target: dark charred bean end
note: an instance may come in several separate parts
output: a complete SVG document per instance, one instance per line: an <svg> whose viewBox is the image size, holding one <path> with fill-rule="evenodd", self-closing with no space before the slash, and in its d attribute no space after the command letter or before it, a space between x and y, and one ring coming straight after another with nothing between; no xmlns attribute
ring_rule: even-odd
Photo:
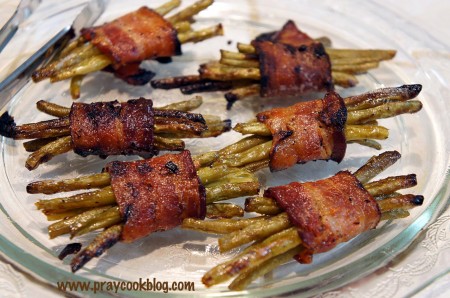
<svg viewBox="0 0 450 298"><path fill-rule="evenodd" d="M251 203L252 198L250 197L248 198L246 198L245 201L244 206L244 210L247 212L249 212L249 210Z"/></svg>
<svg viewBox="0 0 450 298"><path fill-rule="evenodd" d="M203 124L207 124L202 114L196 113L191 113L182 111L174 110L155 110L154 113L156 117L166 117L173 118L186 119L193 122L198 122Z"/></svg>
<svg viewBox="0 0 450 298"><path fill-rule="evenodd" d="M144 85L150 82L152 78L156 75L154 72L147 70L141 69L140 68L138 73L127 77L123 77L119 76L118 77L126 82L131 85L138 86Z"/></svg>
<svg viewBox="0 0 450 298"><path fill-rule="evenodd" d="M227 119L223 120L223 132L227 132L231 130L232 126L232 120L230 119Z"/></svg>
<svg viewBox="0 0 450 298"><path fill-rule="evenodd" d="M170 161L166 163L165 166L171 173L176 174L177 174L179 170L177 165L171 161Z"/></svg>
<svg viewBox="0 0 450 298"><path fill-rule="evenodd" d="M162 64L164 64L171 63L172 61L172 57L159 57L154 59L156 60L156 61Z"/></svg>
<svg viewBox="0 0 450 298"><path fill-rule="evenodd" d="M191 87L193 86L182 86L184 87L180 87L180 90L182 94L188 95L193 94L198 92L202 92L201 91L193 90L195 89Z"/></svg>
<svg viewBox="0 0 450 298"><path fill-rule="evenodd" d="M416 197L415 195L411 201L411 203L417 206L421 206L422 205L424 201L424 197L421 195L416 195Z"/></svg>
<svg viewBox="0 0 450 298"><path fill-rule="evenodd" d="M0 135L10 138L14 138L16 134L16 124L14 121L14 117L10 116L8 112L5 112L0 118Z"/></svg>
<svg viewBox="0 0 450 298"><path fill-rule="evenodd" d="M227 101L227 110L230 110L234 103L238 100L238 96L235 94L231 92L227 92L226 94L225 92L225 98Z"/></svg>
<svg viewBox="0 0 450 298"><path fill-rule="evenodd" d="M393 151L389 151L389 154L391 154L391 159L395 160L396 161L400 159L401 158L401 154L398 151L394 150Z"/></svg>
<svg viewBox="0 0 450 298"><path fill-rule="evenodd" d="M116 243L117 243L117 239L113 238L114 239L109 238L111 239L107 239L99 249L95 251L94 256L97 257L98 257L103 254L103 252L110 248Z"/></svg>
<svg viewBox="0 0 450 298"><path fill-rule="evenodd" d="M163 88L160 86L165 86L161 84L160 83L160 82L156 80L151 80L150 83L151 87L156 89L159 88ZM166 89L170 89L172 88L168 88Z"/></svg>
<svg viewBox="0 0 450 298"><path fill-rule="evenodd" d="M90 155L90 152L86 150L82 150L77 148L74 148L73 150L75 154L79 155L83 157L88 157L86 156Z"/></svg>
<svg viewBox="0 0 450 298"><path fill-rule="evenodd" d="M335 88L334 84L332 80L325 82L324 83L324 89L327 91L333 91ZM354 84L348 85L351 87L355 86L357 84L352 83Z"/></svg>
<svg viewBox="0 0 450 298"><path fill-rule="evenodd" d="M162 79L152 80L150 85L154 88L167 89L179 88L185 86L189 86L196 83L204 81L197 75L189 75L191 76L172 77L172 78Z"/></svg>
<svg viewBox="0 0 450 298"><path fill-rule="evenodd" d="M26 188L26 192L30 194L36 193L32 183L31 183L27 185Z"/></svg>
<svg viewBox="0 0 450 298"><path fill-rule="evenodd" d="M88 248L83 251L80 253L72 260L71 265L71 269L73 273L74 273L81 268L94 257L99 257L105 251L111 247L116 243L117 243L119 239L120 238L115 235L108 235L106 239L102 240L102 241L95 251L91 250Z"/></svg>
<svg viewBox="0 0 450 298"><path fill-rule="evenodd" d="M408 94L410 99L414 98L420 93L422 89L422 85L420 84L413 84L409 85L404 85L400 87L403 88L407 88Z"/></svg>
<svg viewBox="0 0 450 298"><path fill-rule="evenodd" d="M206 92L223 91L230 90L232 87L232 83L228 81L227 81L204 80L197 83L194 83L180 87L180 89L181 93L186 94L191 94L195 93Z"/></svg>
<svg viewBox="0 0 450 298"><path fill-rule="evenodd" d="M81 250L82 246L82 244L80 243L71 243L66 246L65 246L58 256L59 259L62 260L67 256L71 254L75 254L79 252Z"/></svg>
<svg viewBox="0 0 450 298"><path fill-rule="evenodd" d="M203 116L203 115L196 113L187 113L188 117L187 117L190 121L197 122L202 124L206 124L206 122Z"/></svg>
<svg viewBox="0 0 450 298"><path fill-rule="evenodd" d="M416 174L409 174L407 177L409 182L410 182L409 186L410 185L414 186L417 185L417 179Z"/></svg>
<svg viewBox="0 0 450 298"><path fill-rule="evenodd" d="M88 261L92 259L90 255L84 254L80 255L82 256L77 257L77 261L76 263L71 265L71 269L72 273L74 273L84 266Z"/></svg>

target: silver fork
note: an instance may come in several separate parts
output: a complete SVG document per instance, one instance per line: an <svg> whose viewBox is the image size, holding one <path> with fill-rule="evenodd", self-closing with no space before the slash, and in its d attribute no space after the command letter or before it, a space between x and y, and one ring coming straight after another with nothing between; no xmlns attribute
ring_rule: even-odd
<svg viewBox="0 0 450 298"><path fill-rule="evenodd" d="M0 53L11 39L17 31L18 28L21 23L30 16L37 6L40 4L41 0L21 0L17 8L14 13L11 17L3 26L0 30Z"/></svg>
<svg viewBox="0 0 450 298"><path fill-rule="evenodd" d="M47 61L51 59L62 45L72 38L75 32L79 32L81 28L91 26L105 10L108 0L91 0L77 16L71 26L67 26L61 30L54 36L36 52L16 69L5 79L0 84L0 111L4 107L15 94L29 82L32 72Z"/></svg>

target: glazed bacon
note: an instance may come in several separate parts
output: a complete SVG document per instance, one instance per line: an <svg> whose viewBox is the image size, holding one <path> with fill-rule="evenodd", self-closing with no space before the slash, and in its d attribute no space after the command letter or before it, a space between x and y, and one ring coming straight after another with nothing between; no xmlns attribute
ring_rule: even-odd
<svg viewBox="0 0 450 298"><path fill-rule="evenodd" d="M265 191L264 196L274 199L281 208L286 211L292 224L298 229L299 235L306 250L299 255L297 259L302 263L310 263L312 254L329 251L338 244L347 241L368 230L376 227L381 218L380 209L376 201L353 174L347 171L342 171L331 177L320 181L302 183L294 182L284 186L271 187Z"/></svg>
<svg viewBox="0 0 450 298"><path fill-rule="evenodd" d="M355 86L358 82L357 75L364 73L379 66L380 62L391 59L396 55L396 50L362 49L337 49L331 47L331 41L326 37L314 39L299 30L293 21L289 21L278 31L261 34L248 44L237 42L237 52L221 49L220 54L220 60L201 64L198 70L198 75L189 75L152 80L151 85L155 88L167 89L180 88L181 93L190 94L201 92L222 91L229 90L224 95L228 103L226 109L230 109L236 101L255 96L266 97L301 96L307 93L314 92L330 91L334 89L334 85L346 88Z"/></svg>
<svg viewBox="0 0 450 298"><path fill-rule="evenodd" d="M326 91L333 90L333 85L331 73L331 64L330 59L323 46L320 42L315 41L307 35L298 29L293 21L288 21L280 31L270 33L261 35L254 40L252 44L255 48L259 58L260 71L261 75L260 85L261 85L260 93L261 97L283 96L303 94L315 91Z"/></svg>
<svg viewBox="0 0 450 298"><path fill-rule="evenodd" d="M176 151L184 150L185 144L182 138L204 138L215 137L231 129L231 121L227 119L223 120L217 116L188 112L202 105L202 99L199 97L153 109L153 100L141 98L122 103L116 101L85 104L81 103L75 103L69 108L41 100L37 104L38 109L48 114L59 118L39 122L17 125L7 111L0 118L0 135L16 139L30 139L22 145L28 152L32 152L26 160L26 166L30 171L58 155L72 151L82 156L97 155L104 157L111 155L138 155L142 157L150 157L159 153L159 150Z"/></svg>
<svg viewBox="0 0 450 298"><path fill-rule="evenodd" d="M273 137L272 146L270 152L270 160L269 164L271 171L277 171L285 169L299 163L303 163L314 160L331 160L339 162L343 159L346 149L346 141L344 131L344 127L347 117L347 110L343 100L336 92L328 92L323 99L306 102L302 102L286 108L277 108L256 114L257 120L265 124L270 130Z"/></svg>
<svg viewBox="0 0 450 298"><path fill-rule="evenodd" d="M177 32L170 22L169 22L156 12L148 7L142 7L136 11L127 14L113 21L100 26L82 29L81 34L86 40L90 42L113 61L112 67L122 76L124 72L122 69L127 67L129 64L133 64L134 74L129 74L129 68L127 77L138 73L139 69L136 65L145 60L159 58L171 57L177 55L181 55L181 45L177 36Z"/></svg>
<svg viewBox="0 0 450 298"><path fill-rule="evenodd" d="M258 94L263 97L302 95L310 92L325 91L330 91L334 89L331 61L322 43L313 39L298 29L293 21L288 21L281 30L260 35L253 40L250 45L238 45L239 54L222 50L220 61L202 64L199 69L199 76L186 76L155 80L152 81L152 87L168 89L180 87L182 93L190 94L197 92L226 90L233 89L224 96L229 103L226 108L230 108L235 101L245 97Z"/></svg>
<svg viewBox="0 0 450 298"><path fill-rule="evenodd" d="M185 218L204 218L206 213L206 197L205 190L199 179L189 151L185 151L179 154L171 154L146 160L125 163L116 161L108 164L106 168L111 177L111 185L118 204L121 215L125 222L122 230L121 240L125 242L131 242L154 232L168 230L180 225Z"/></svg>
<svg viewBox="0 0 450 298"><path fill-rule="evenodd" d="M35 206L44 213L51 222L57 220L48 226L48 233L51 239L66 234L76 237L101 229L105 229L71 260L71 267L73 272L77 271L93 258L98 257L119 241L129 243L155 232L168 230L177 227L186 219L203 221L205 217L230 219L234 217L243 217L244 209L235 204L217 202L239 197L258 194L260 186L257 177L247 170L224 167L210 167L208 163L209 157L203 154L192 157L188 150L177 154L170 154L150 159L135 161L116 161L108 163L101 173L69 179L36 181L27 185L27 192L49 194L81 190L88 190L69 196L37 201ZM61 257L79 250L80 246L71 244L62 252Z"/></svg>
<svg viewBox="0 0 450 298"><path fill-rule="evenodd" d="M73 148L74 152L82 156L95 155L105 156L112 155L126 155L144 153L156 154L158 152L153 147L153 139L154 113L151 100L140 98L121 103L117 101L107 102L98 102L89 104L79 103L73 103L69 117L70 121L70 130Z"/></svg>
<svg viewBox="0 0 450 298"><path fill-rule="evenodd" d="M296 182L281 186L270 187L260 196L247 198L245 202L245 211L258 213L262 216L237 220L229 224L234 227L228 231L223 228L225 222L217 220L201 225L202 220L185 220L182 227L193 229L209 233L213 232L223 234L217 241L221 253L228 252L234 249L241 249L238 254L206 272L202 279L204 286L209 287L234 278L228 288L235 291L244 289L253 281L294 258L301 263L312 263L313 254L330 251L339 244L350 240L371 229L375 228L380 221L397 219L409 216L409 209L423 205L424 197L420 195L398 193L399 190L417 186L417 178L415 174L388 177L377 181L370 181L401 158L398 151L388 151L376 156L371 157L366 163L353 173L342 171L329 178L313 182L300 183Z"/></svg>
<svg viewBox="0 0 450 298"><path fill-rule="evenodd" d="M162 63L168 63L172 61L172 57L182 54L181 45L190 42L197 43L216 36L223 35L223 28L220 24L194 31L192 24L196 22L195 15L212 5L215 0L199 0L174 14L167 15L181 5L182 0L167 0L169 1L153 9L144 6L117 19L106 24L82 29L80 35L62 47L49 63L33 71L32 78L35 83L48 79L53 83L59 81L70 79L70 92L73 99L81 98L82 81L87 74L99 71L111 72L117 77L132 85L143 85L147 83L154 77L155 73L144 66L140 69L142 61L153 60Z"/></svg>

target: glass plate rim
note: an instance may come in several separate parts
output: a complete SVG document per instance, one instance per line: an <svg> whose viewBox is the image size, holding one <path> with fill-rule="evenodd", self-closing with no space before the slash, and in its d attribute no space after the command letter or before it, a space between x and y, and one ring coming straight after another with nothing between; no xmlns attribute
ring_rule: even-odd
<svg viewBox="0 0 450 298"><path fill-rule="evenodd" d="M437 217L436 210L442 210L444 205L448 204L450 198L449 193L450 168L447 164L447 174L437 196L433 199L433 203L413 222L398 236L407 236L399 239L393 239L385 245L397 247L396 253L387 258L383 258L376 264L372 264L369 270L365 270L365 274L369 274L391 260L409 246L415 238L424 232L424 227L432 223L431 219ZM50 265L29 254L0 234L0 251L17 262L20 262L19 257L26 259L30 263L28 267L23 264L28 269L41 276L42 271L38 271L38 268L31 266L32 262L38 262L40 266L50 266L42 270L52 269L56 273L65 275L71 279L75 279L81 281L89 281L92 280L81 276L74 275L69 272ZM238 292L200 293L200 295L208 297L223 296L241 296L242 294L252 296L256 296L260 297L260 294L264 294L264 296L268 296L286 293L294 294L298 288L296 284L278 287L273 289L255 289ZM365 263L365 257L359 260L320 277L324 279L330 275L341 273L350 266L368 266ZM316 289L315 294L326 290L330 290L343 285L341 281L337 286L334 282L326 284L324 288ZM181 292L177 294L171 293L165 294L161 293L151 293L158 295L169 295L169 297L175 297L186 294ZM382 246L367 256L368 257L379 255L380 251L386 248ZM8 217L8 213L0 202L0 208L3 214ZM345 275L348 284L355 277ZM50 281L55 285L57 280ZM414 231L410 235L410 230ZM308 295L313 294L308 291ZM310 280L311 283L316 280ZM47 279L49 282L52 278ZM28 237L22 233L24 237ZM344 276L340 275L341 279ZM138 294L137 297L142 296Z"/></svg>

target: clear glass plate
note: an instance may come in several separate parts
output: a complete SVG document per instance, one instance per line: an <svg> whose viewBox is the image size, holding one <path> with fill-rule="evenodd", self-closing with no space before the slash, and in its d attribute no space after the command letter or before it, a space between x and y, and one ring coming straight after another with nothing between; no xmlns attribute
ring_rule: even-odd
<svg viewBox="0 0 450 298"><path fill-rule="evenodd" d="M222 255L218 253L216 237L180 229L154 234L131 244L118 243L99 259L95 259L74 275L69 270L68 261L61 262L56 257L60 251L71 240L65 236L49 241L46 229L49 224L33 204L43 196L26 194L25 187L29 182L42 179L60 179L99 172L105 163L113 159L102 160L96 157L82 158L72 153L57 157L30 173L23 165L27 155L20 142L2 138L0 152L1 223L0 250L8 257L39 278L54 285L60 280L91 281L155 279L162 281L194 281L196 296L270 296L292 293L308 296L338 287L372 272L406 249L413 239L447 207L449 195L449 108L446 102L450 93L448 84L450 64L447 57L439 51L449 51L435 39L404 20L404 26L391 27L391 20L398 22L402 18L370 2L360 3L355 8L352 1L256 1L224 1L216 0L215 4L198 16L198 26L211 25L220 21L224 24L225 36L216 38L200 43L183 45L184 56L174 58L173 64L145 63L161 77L195 73L199 64L217 58L221 49L234 50L237 42L248 42L259 33L278 29L290 18L302 29L313 37L328 36L337 48L381 48L398 49L398 54L394 60L382 63L380 68L359 77L360 85L350 89L337 89L343 97L382 87L421 82L423 90L419 97L424 105L423 110L413 115L406 115L379 122L390 129L390 138L382 142L383 150L398 150L403 158L383 176L417 173L418 185L408 192L423 194L426 199L423 206L412 210L409 218L381 223L377 229L365 233L327 253L315 255L312 265L301 265L293 261L280 267L273 274L257 280L244 292L229 292L226 283L207 289L200 282L202 275L209 269L235 255L238 250ZM82 88L82 102L143 97L153 98L156 106L189 98L178 91L152 90L149 86L139 87L130 86L106 73L97 73L86 78ZM327 177L342 169L354 170L379 151L349 144L346 157L342 163L324 162L313 162L273 174L263 170L259 174L264 187ZM71 103L67 82L51 84L44 82L25 86L11 101L7 108L19 123L49 119L34 108L36 100L43 99L67 106ZM236 103L231 111L225 111L226 102L220 93L204 94L204 105L197 111L230 118L236 123L252 119L257 112L276 106L285 106L295 103L294 99L277 101L255 98ZM187 141L187 146L194 154L220 148L241 138L239 134L231 132L214 139ZM149 1L112 1L98 23L114 18L145 4ZM149 294L142 292L122 292L121 295L138 296ZM172 292L168 295L192 295L194 292ZM93 237L87 236L77 240L85 243ZM155 7L163 1L153 1Z"/></svg>

